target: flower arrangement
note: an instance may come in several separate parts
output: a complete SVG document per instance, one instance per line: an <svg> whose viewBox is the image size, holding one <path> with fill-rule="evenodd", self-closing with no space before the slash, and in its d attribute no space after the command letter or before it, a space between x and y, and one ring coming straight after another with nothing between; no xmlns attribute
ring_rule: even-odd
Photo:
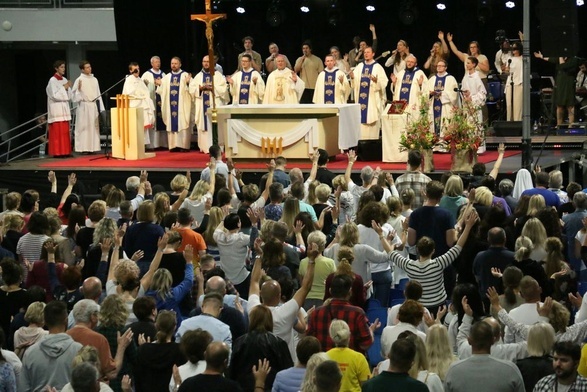
<svg viewBox="0 0 587 392"><path fill-rule="evenodd" d="M485 125L480 117L480 113L481 107L473 105L470 101L466 101L462 107L457 107L453 108L453 117L443 119L443 126L444 130L443 143L447 145L448 149L453 150L465 150L476 151L483 142L485 138Z"/></svg>
<svg viewBox="0 0 587 392"><path fill-rule="evenodd" d="M429 113L429 103L427 97L423 94L420 98L420 103L419 115L416 119L408 118L405 133L401 134L399 143L401 151L410 150L429 150L439 143L440 139L433 131L433 121ZM413 108L415 110L415 104Z"/></svg>

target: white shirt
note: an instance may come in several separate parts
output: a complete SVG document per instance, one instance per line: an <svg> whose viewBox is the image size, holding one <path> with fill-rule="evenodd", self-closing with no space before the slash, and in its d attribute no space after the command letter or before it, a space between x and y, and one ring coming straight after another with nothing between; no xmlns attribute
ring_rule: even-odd
<svg viewBox="0 0 587 392"><path fill-rule="evenodd" d="M381 344L382 356L387 357L389 354L392 345L397 339L400 334L405 331L409 331L415 334L422 339L425 344L426 338L426 334L418 330L414 325L404 322L400 322L394 326L386 326L383 330L381 338Z"/></svg>
<svg viewBox="0 0 587 392"><path fill-rule="evenodd" d="M540 321L539 315L537 311L537 307L536 303L525 303L513 309L509 313L510 317L517 322L527 325L531 325L536 323ZM512 343L521 342L525 340L520 336L515 334L507 327L505 328L504 341L506 343ZM542 302L539 303L542 305Z"/></svg>

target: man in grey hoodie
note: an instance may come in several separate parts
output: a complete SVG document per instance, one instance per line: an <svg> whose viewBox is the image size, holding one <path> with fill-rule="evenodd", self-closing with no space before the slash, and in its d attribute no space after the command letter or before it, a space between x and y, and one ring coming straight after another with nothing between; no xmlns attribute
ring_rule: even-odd
<svg viewBox="0 0 587 392"><path fill-rule="evenodd" d="M60 301L53 301L48 303L44 310L45 323L49 331L47 335L28 349L24 354L22 371L19 380L19 391L26 392L32 392L45 391L47 384L60 390L70 381L72 360L82 346L65 333L67 326L67 307L65 303Z"/></svg>

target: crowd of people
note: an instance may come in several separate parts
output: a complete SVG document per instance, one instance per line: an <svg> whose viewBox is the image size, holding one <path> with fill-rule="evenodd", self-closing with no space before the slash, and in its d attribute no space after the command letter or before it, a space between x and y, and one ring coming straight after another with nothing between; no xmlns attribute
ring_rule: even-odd
<svg viewBox="0 0 587 392"><path fill-rule="evenodd" d="M231 161L223 162L220 147L211 145L209 162L194 185L190 172L174 176L167 191L162 185L150 185L147 172L127 178L125 183L103 185L99 199L90 202L76 194L78 177L72 172L60 196L56 173L48 172L50 188L8 193L2 214L0 309L0 391L110 391L185 391L201 388L212 391L372 391L395 388L407 391L469 391L473 385L481 391L582 390L587 388L585 356L580 344L587 338L587 305L577 290L582 285L587 234L587 194L574 181L563 188L563 173L520 170L515 179L496 182L499 164L487 175L483 164L477 164L470 178L448 172L435 182L420 171L422 155L416 150L408 154L408 171L396 177L377 168L363 167L357 184L350 178L357 155L349 150L347 171L337 176L328 169L328 154L319 148L311 157L312 169L306 176L281 156L269 162L260 184L243 183L242 174ZM366 316L374 309L384 309L379 319ZM400 302L391 301L403 290Z"/></svg>

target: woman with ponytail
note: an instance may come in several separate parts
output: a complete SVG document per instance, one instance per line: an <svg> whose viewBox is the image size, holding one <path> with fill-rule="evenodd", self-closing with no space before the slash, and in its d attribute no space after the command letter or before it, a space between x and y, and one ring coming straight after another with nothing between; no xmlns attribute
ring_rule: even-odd
<svg viewBox="0 0 587 392"><path fill-rule="evenodd" d="M346 246L340 246L338 250L338 266L335 272L330 274L326 279L325 287L324 301L331 297L330 292L330 286L335 275L347 275L353 278L353 282L351 292L351 297L348 301L353 305L363 308L366 302L366 298L364 284L362 277L352 271L352 264L355 258L353 248Z"/></svg>
<svg viewBox="0 0 587 392"><path fill-rule="evenodd" d="M514 258L516 261L516 265L522 272L524 276L528 275L535 279L543 289L541 296L543 300L546 296L550 296L551 289L550 288L549 281L545 272L541 265L531 257L533 253L534 247L533 241L527 236L523 235L518 237L515 243L515 253Z"/></svg>
<svg viewBox="0 0 587 392"><path fill-rule="evenodd" d="M176 314L172 311L163 310L159 312L156 320L156 324L157 333L155 342L145 341L143 335L139 336L139 343L137 367L140 371L135 372L135 389L138 391L164 391L168 390L168 384L171 377L174 365L178 366L183 365L186 361L179 344L174 341L174 336L176 328Z"/></svg>
<svg viewBox="0 0 587 392"><path fill-rule="evenodd" d="M548 237L545 243L545 249L547 255L542 265L545 271L547 278L548 276L553 287L552 298L558 301L565 301L568 297L568 293L575 292L575 287L574 282L576 279L576 274L565 261L563 254L564 247L560 239L556 237Z"/></svg>

